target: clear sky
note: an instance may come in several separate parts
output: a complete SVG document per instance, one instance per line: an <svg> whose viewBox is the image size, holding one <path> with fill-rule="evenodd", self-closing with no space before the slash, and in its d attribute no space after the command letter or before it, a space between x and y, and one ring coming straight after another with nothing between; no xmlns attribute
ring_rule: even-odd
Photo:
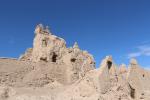
<svg viewBox="0 0 150 100"><path fill-rule="evenodd" d="M0 0L0 57L17 57L24 52L27 48L32 47L32 43L34 36L34 29L36 25L40 23L50 26L52 33L65 39L67 43L67 46L72 46L76 40L77 41L81 49L89 51L94 57L96 61L98 67L100 62L106 55L112 55L116 63L119 64L123 63L128 64L130 58L134 57L138 59L140 65L147 67L145 68L150 68L150 0Z"/></svg>

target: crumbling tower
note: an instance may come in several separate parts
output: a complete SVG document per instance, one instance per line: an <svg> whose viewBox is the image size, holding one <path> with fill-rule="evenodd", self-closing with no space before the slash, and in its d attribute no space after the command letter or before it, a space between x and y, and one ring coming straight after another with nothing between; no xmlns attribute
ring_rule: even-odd
<svg viewBox="0 0 150 100"><path fill-rule="evenodd" d="M20 60L29 60L35 62L43 61L46 62L57 62L57 60L61 58L63 52L66 48L66 44L65 40L54 35L52 35L52 34L48 28L49 27L45 27L45 29L42 24L40 24L36 26L34 33L35 33L35 37L33 43L33 48L28 49L26 53L22 56L21 55Z"/></svg>
<svg viewBox="0 0 150 100"><path fill-rule="evenodd" d="M53 34L49 31L48 27L44 28L40 23L39 26L38 24L35 30L35 36L33 44L33 50L32 57L32 61L38 62L39 61L43 61L47 62L49 61L53 62L57 62L57 61L61 56L62 51L65 49L66 49L66 42L61 38L54 36L56 35L51 35Z"/></svg>

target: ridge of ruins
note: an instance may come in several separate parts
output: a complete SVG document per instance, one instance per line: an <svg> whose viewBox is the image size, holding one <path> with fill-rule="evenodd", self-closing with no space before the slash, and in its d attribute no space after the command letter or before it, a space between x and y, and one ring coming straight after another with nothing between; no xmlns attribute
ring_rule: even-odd
<svg viewBox="0 0 150 100"><path fill-rule="evenodd" d="M86 51L80 49L76 41L73 46L68 48L66 46L66 41L63 39L52 34L48 27L45 27L41 24L36 26L34 33L35 35L33 42L33 48L28 48L25 53L21 55L18 59L1 57L0 60L0 100L150 100L150 71L143 69L134 58L130 60L130 64L126 67L128 65L122 64L118 67L113 60L112 56L106 56L101 62L99 68L96 68L94 58L91 54Z"/></svg>

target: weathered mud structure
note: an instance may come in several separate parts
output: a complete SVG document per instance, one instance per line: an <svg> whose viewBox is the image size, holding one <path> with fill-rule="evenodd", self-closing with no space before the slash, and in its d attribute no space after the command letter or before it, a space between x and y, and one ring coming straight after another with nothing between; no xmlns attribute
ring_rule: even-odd
<svg viewBox="0 0 150 100"><path fill-rule="evenodd" d="M64 81L62 82L61 80L61 83L65 84L69 83L68 84L73 82L79 79L79 77L81 77L87 72L90 70L95 69L95 62L93 56L88 53L87 51L83 51L79 49L79 47L77 43L75 43L73 47L69 48L66 47L66 43L65 40L54 35L49 31L48 27L44 28L43 25L39 24L36 28L35 31L35 37L33 43L33 48L28 49L26 53L25 54L21 56L19 60L24 61L29 61L37 63L39 62L55 64L56 63L59 65L65 65L58 70L65 70L63 71L58 73L61 74L62 74L60 78ZM56 72L53 69L52 67L52 72ZM63 79L62 79L62 75L63 77ZM55 74L54 76L56 76Z"/></svg>
<svg viewBox="0 0 150 100"><path fill-rule="evenodd" d="M112 56L106 56L102 61L98 69L95 68L95 62L93 56L86 51L81 50L76 42L73 47L67 48L65 40L52 34L48 28L43 27L40 23L36 28L34 34L35 32L35 37L33 41L33 48L29 48L23 55L21 55L19 59L0 58L0 100L150 100L150 71L145 70L139 66L137 61L132 58L129 65L127 69L125 64L123 64L118 67L113 60Z"/></svg>

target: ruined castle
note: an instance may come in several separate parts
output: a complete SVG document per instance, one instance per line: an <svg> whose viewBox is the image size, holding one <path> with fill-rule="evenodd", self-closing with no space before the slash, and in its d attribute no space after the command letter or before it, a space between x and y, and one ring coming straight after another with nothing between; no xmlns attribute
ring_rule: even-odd
<svg viewBox="0 0 150 100"><path fill-rule="evenodd" d="M75 42L74 46L70 48L68 48L67 49L65 40L54 35L49 31L48 27L44 28L42 24L38 25L37 26L35 30L35 37L33 43L33 48L28 49L19 59L19 60L23 61L40 62L46 62L54 64L56 63L65 65L66 68L63 68L63 67L59 70L65 70L68 75L64 76L63 74L64 77L69 77L64 80L66 80L65 82L71 83L79 79L79 77L81 77L87 72L90 70L95 69L95 62L93 56L86 51L84 51L80 50L78 44ZM64 74L64 72L61 73Z"/></svg>
<svg viewBox="0 0 150 100"><path fill-rule="evenodd" d="M17 59L0 58L0 100L150 100L150 71L143 69L138 63L135 59L131 59L128 67L124 64L117 66L113 60L112 56L106 56L102 61L98 69L96 69L94 60L93 56L86 51L80 50L80 49L76 41L73 46L67 49L65 40L52 34L49 29L41 24L36 26L34 33L35 33L35 37L33 41L33 48L26 49L26 52Z"/></svg>

